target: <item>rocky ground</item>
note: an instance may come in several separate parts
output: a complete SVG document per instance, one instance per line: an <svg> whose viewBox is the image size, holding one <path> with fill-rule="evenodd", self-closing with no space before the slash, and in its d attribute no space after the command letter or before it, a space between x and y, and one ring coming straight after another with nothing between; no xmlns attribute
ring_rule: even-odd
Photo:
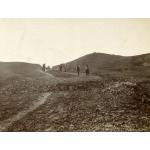
<svg viewBox="0 0 150 150"><path fill-rule="evenodd" d="M19 112L23 109L27 109L31 104L31 102L36 101L39 96L44 93L50 92L52 93L47 99L44 103L34 110L26 114L26 115L9 126L5 131L150 131L150 80L138 80L131 78L126 79L122 78L112 79L105 79L93 76L87 77L81 77L79 78L70 76L69 78L59 78L58 82L50 83L46 82L42 83L35 81L14 81L13 84L7 83L9 84L4 86L1 82L0 92L1 96L0 102L2 107L0 111L1 113L0 120L2 122L8 118Z"/></svg>

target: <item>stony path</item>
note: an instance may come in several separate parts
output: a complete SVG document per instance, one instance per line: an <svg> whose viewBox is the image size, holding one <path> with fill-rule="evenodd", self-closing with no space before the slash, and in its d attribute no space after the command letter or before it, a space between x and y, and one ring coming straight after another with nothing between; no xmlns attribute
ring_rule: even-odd
<svg viewBox="0 0 150 150"><path fill-rule="evenodd" d="M8 127L12 125L14 122L19 120L25 116L30 112L31 112L37 108L41 105L47 100L48 96L52 95L50 94L52 93L45 93L43 94L39 97L37 101L36 101L26 110L24 110L20 112L12 117L6 120L0 122L0 131L6 131Z"/></svg>

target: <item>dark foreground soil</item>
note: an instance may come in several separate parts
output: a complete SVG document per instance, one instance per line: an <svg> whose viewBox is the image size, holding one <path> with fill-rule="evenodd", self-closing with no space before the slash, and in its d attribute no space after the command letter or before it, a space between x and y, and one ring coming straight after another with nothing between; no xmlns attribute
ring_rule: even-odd
<svg viewBox="0 0 150 150"><path fill-rule="evenodd" d="M122 79L111 80L95 79L90 78L90 80L77 80L74 78L55 84L41 84L37 83L25 82L25 85L19 84L20 89L25 86L25 90L26 92L19 96L18 91L16 96L18 100L13 101L14 92L12 95L11 102L9 102L10 97L6 92L7 101L6 99L7 106L11 106L13 109L17 108L17 111L13 111L16 113L20 111L26 105L30 105L30 100L36 99L37 96L46 92L50 92L52 93L43 104L19 120L15 121L12 125L8 127L5 131L150 131L150 80L142 81L138 80ZM7 117L1 117L1 120L5 119L11 116L12 110L8 111L8 108L2 105L1 112L8 113ZM20 102L20 106L17 106L18 102ZM15 93L17 89L15 84ZM2 100L0 102L4 104ZM21 92L22 90L18 90Z"/></svg>

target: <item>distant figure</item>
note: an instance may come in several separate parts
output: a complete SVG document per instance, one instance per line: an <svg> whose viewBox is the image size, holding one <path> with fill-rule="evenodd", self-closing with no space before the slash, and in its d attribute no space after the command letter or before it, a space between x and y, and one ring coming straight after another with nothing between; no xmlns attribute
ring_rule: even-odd
<svg viewBox="0 0 150 150"><path fill-rule="evenodd" d="M76 68L76 70L79 77L80 74L80 65L78 64Z"/></svg>
<svg viewBox="0 0 150 150"><path fill-rule="evenodd" d="M48 72L50 70L50 66L49 65L46 69Z"/></svg>
<svg viewBox="0 0 150 150"><path fill-rule="evenodd" d="M89 66L87 65L86 64L85 69L86 76L88 76L90 72L89 70Z"/></svg>
<svg viewBox="0 0 150 150"><path fill-rule="evenodd" d="M45 73L46 70L46 66L47 65L43 64L42 69Z"/></svg>
<svg viewBox="0 0 150 150"><path fill-rule="evenodd" d="M60 63L59 69L62 73L62 65Z"/></svg>
<svg viewBox="0 0 150 150"><path fill-rule="evenodd" d="M66 69L66 63L64 66L64 72L68 71Z"/></svg>

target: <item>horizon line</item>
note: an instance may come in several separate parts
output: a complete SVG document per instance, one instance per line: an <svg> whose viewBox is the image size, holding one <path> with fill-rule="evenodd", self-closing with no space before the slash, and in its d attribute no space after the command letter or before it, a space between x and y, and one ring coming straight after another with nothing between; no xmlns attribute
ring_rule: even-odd
<svg viewBox="0 0 150 150"><path fill-rule="evenodd" d="M139 56L143 55L150 54L150 53L146 53L133 55L127 55L129 56L114 54L109 53L97 52L94 52L90 53L80 56L77 58L76 58L73 60L66 62L62 63L64 62L54 65L50 66L52 67L57 66L61 64L65 64L80 58L88 55L96 53L99 54L103 54L115 56L126 57L132 57ZM37 62L33 62L23 61L0 61L2 63L26 63L30 64L41 65L45 63L43 62L42 64Z"/></svg>

